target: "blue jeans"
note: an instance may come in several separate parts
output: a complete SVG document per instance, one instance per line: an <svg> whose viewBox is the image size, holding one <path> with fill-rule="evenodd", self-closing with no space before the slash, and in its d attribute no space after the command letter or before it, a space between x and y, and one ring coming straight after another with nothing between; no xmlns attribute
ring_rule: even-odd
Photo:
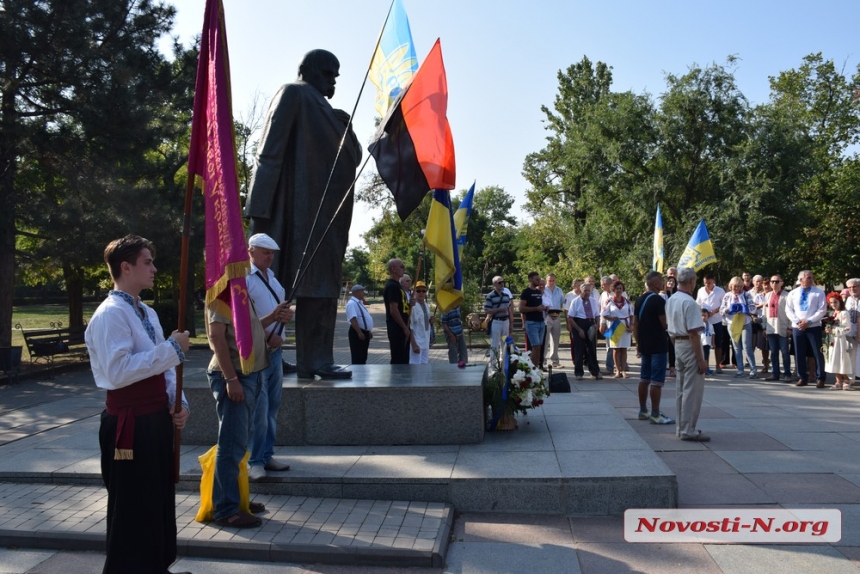
<svg viewBox="0 0 860 574"><path fill-rule="evenodd" d="M535 321L527 320L525 324L525 329L529 342L532 347L543 345L543 341L546 330L546 325L544 321Z"/></svg>
<svg viewBox="0 0 860 574"><path fill-rule="evenodd" d="M795 354L795 361L798 375L800 380L808 382L809 375L806 362L807 346L811 345L816 364L816 381L826 381L826 375L824 369L824 359L821 351L822 341L822 327L809 327L803 330L793 328L793 335Z"/></svg>
<svg viewBox="0 0 860 574"><path fill-rule="evenodd" d="M250 466L264 466L271 460L274 453L274 447L277 424L277 418L282 395L283 381L282 349L280 347L269 354L270 366L261 372L261 386L254 411L254 416L251 455L249 461Z"/></svg>
<svg viewBox="0 0 860 574"><path fill-rule="evenodd" d="M662 387L665 381L668 353L657 353L653 354L644 354L641 356L640 377L640 382L649 382L655 386Z"/></svg>
<svg viewBox="0 0 860 574"><path fill-rule="evenodd" d="M238 482L239 466L248 448L253 429L253 414L256 400L260 390L262 371L246 375L239 374L239 381L242 385L245 397L243 402L235 402L229 399L226 388L226 382L221 371L208 371L207 375L211 389L216 400L216 409L219 419L218 448L216 458L213 491L214 519L219 520L228 518L238 512L240 499Z"/></svg>
<svg viewBox="0 0 860 574"><path fill-rule="evenodd" d="M789 337L776 334L768 334L767 339L769 344L772 369L772 377L780 378L779 361L779 353L782 357L783 367L783 375L786 379L791 377L789 346Z"/></svg>
<svg viewBox="0 0 860 574"><path fill-rule="evenodd" d="M747 323L743 328L740 340L736 342L732 337L732 342L734 346L735 354L738 359L737 364L738 373L744 373L744 361L741 357L745 358L750 367L750 371L753 375L757 373L753 344L752 329L752 323Z"/></svg>

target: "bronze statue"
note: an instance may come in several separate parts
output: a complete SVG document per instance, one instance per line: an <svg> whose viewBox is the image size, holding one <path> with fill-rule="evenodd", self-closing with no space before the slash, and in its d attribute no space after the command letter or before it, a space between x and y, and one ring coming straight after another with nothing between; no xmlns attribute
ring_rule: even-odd
<svg viewBox="0 0 860 574"><path fill-rule="evenodd" d="M334 95L340 64L334 55L324 50L314 50L307 53L301 62L297 81L281 87L270 103L256 158L256 166L245 207L245 216L251 219L249 234L267 233L282 247L272 268L288 293L297 276L303 252L308 245L304 267L347 190L349 195L294 294L295 302L297 364L299 377L350 378L351 372L333 364L333 344L338 298L341 294L342 266L348 241L353 205L352 185L362 152L358 139L350 128L332 174L332 166L349 119L347 112L333 108L326 100ZM307 241L319 209L319 215L309 245ZM327 192L322 196L331 173L331 180Z"/></svg>

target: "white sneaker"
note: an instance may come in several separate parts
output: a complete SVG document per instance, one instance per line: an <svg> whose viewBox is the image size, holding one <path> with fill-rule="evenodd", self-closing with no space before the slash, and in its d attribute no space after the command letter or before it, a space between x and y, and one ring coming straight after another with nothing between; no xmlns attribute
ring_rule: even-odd
<svg viewBox="0 0 860 574"><path fill-rule="evenodd" d="M248 476L250 481L257 481L261 479L266 477L266 471L263 466L258 466L254 465L249 467Z"/></svg>

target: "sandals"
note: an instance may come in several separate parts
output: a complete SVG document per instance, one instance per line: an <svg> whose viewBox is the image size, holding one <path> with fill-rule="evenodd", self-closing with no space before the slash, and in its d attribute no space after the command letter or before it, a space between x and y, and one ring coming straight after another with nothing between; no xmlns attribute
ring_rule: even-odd
<svg viewBox="0 0 860 574"><path fill-rule="evenodd" d="M248 503L251 514L258 514L263 512L267 509L264 504L259 502L252 501Z"/></svg>
<svg viewBox="0 0 860 574"><path fill-rule="evenodd" d="M259 527L262 523L262 519L244 512L240 511L235 514L227 518L214 521L216 524L222 527L235 528L252 528Z"/></svg>

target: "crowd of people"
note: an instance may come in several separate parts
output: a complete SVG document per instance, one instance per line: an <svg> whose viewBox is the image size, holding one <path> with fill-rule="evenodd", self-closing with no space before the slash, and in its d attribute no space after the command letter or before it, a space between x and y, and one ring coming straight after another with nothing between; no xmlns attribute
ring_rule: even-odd
<svg viewBox="0 0 860 574"><path fill-rule="evenodd" d="M747 273L731 278L724 288L717 285L715 275L709 272L704 273L703 285L692 295L699 308L702 331L699 336L706 363L705 375L723 374L724 369L734 369L734 376L788 382L804 387L814 382L819 389L825 385L826 372L835 375L838 383L830 388L851 390L858 369L855 341L857 334L857 314L860 307L860 279L850 279L841 291L827 294L815 284L812 271L799 272L795 289L789 289L778 273L768 278ZM614 275L601 276L599 294L594 276L573 279L570 292L565 294L556 285L556 276L552 273L544 279L533 271L515 309L515 300L502 277L493 277L493 290L486 296L484 310L491 318L491 364L499 356L505 336L513 331L513 314L518 311L523 319L526 346L536 365L560 367L560 315L566 314L566 327L570 335L570 353L576 379L584 378L586 368L596 381L606 374L618 378L628 378L628 350L634 343L631 337L637 311L635 300L628 295L625 283ZM656 293L666 302L679 291L678 269L668 268ZM676 348L670 344L667 348L667 376L676 376ZM605 339L607 350L605 370L598 363L596 351L599 339Z"/></svg>
<svg viewBox="0 0 860 574"><path fill-rule="evenodd" d="M498 364L505 338L512 333L515 314L522 315L526 347L535 365L561 367L561 317L571 337L570 351L576 379L583 380L586 367L593 378L628 378L628 355L634 343L639 360L639 419L656 424L675 424L679 439L702 442L710 439L697 428L706 374L718 374L733 365L735 377L759 378L759 363L770 381L789 381L798 386L824 387L828 371L836 377L832 389L851 390L857 373L857 315L860 310L860 279L849 279L843 292L826 293L815 285L812 271L800 271L795 289L787 290L781 275L732 277L725 288L716 285L714 274L704 273L704 285L698 289L694 270L670 268L666 276L652 271L646 275L644 293L631 299L626 284L613 274L599 278L600 294L594 277L576 278L566 294L557 285L555 275L528 274L529 284L516 299L498 275L484 301L490 345L490 364ZM108 493L108 563L142 562L150 552L132 541L136 535L128 529L128 512L146 515L146 524L165 535L156 559L167 565L175 558L173 488L169 475L172 427L183 428L188 416L187 402L176 408L174 367L182 361L188 348L188 332L175 332L165 340L156 316L138 297L153 284L155 247L144 238L129 236L111 243L104 256L116 285L90 322L86 336L96 383L109 392L100 435L103 474ZM247 241L252 273L247 278L254 352L252 369L243 368L233 318L214 305L206 307L206 325L213 356L207 371L220 422L213 491L214 520L219 525L237 528L260 526L261 503L240 506L239 477L243 456L250 449L248 474L251 481L289 469L289 465L272 457L284 364L282 359L283 325L294 318L283 288L269 268L280 247L269 235L256 233ZM383 295L392 364L427 364L437 321L427 301L428 286L407 276L402 260L391 259ZM364 285L354 285L346 311L352 364L365 364L374 324L366 305ZM440 332L448 345L449 361L464 367L468 360L460 307L439 316ZM662 387L670 377L676 377L676 421L660 411ZM608 349L604 371L598 362L596 342L605 337ZM141 479L162 486L145 497L137 495Z"/></svg>

